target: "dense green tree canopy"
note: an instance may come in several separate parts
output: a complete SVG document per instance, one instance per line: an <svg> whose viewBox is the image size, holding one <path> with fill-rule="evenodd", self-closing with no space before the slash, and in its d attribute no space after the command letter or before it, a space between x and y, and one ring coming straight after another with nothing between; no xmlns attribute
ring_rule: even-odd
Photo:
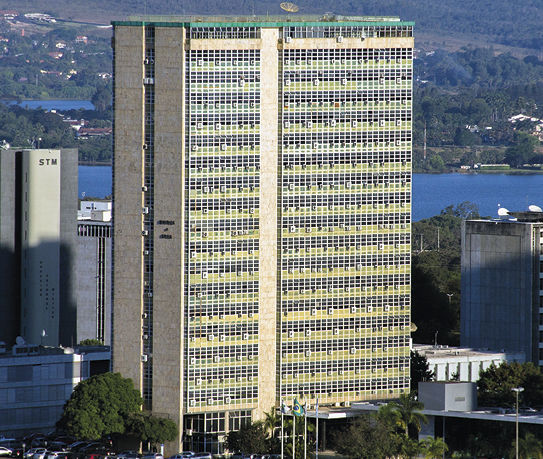
<svg viewBox="0 0 543 459"><path fill-rule="evenodd" d="M519 404L528 406L541 404L541 400L543 400L543 375L538 367L531 362L521 363L513 362L509 363L505 362L498 366L492 365L487 369L480 372L478 383L478 404L482 406L499 406L508 407L516 405L516 393L510 389L521 387L525 390L519 394Z"/></svg>
<svg viewBox="0 0 543 459"><path fill-rule="evenodd" d="M81 346L96 346L103 345L102 341L101 341L97 339L84 339L86 340L82 340L79 344Z"/></svg>
<svg viewBox="0 0 543 459"><path fill-rule="evenodd" d="M257 422L249 423L243 426L237 431L230 431L226 436L226 440L225 444L228 450L234 452L265 454L268 450L268 446L266 430L265 431L264 422Z"/></svg>
<svg viewBox="0 0 543 459"><path fill-rule="evenodd" d="M437 331L440 344L458 345L459 333L460 291L460 276L461 222L463 218L480 218L478 207L470 202L464 202L455 206L451 205L441 211L440 215L412 223L412 320L418 329L412 334L416 343L433 344Z"/></svg>
<svg viewBox="0 0 543 459"><path fill-rule="evenodd" d="M143 441L154 444L174 440L178 433L178 428L175 422L160 417L152 416L140 410L143 400L138 390L135 390L132 379L124 378L118 373L104 373L90 378L79 383L64 407L64 411L56 426L68 434L81 439L98 439L126 434L130 434Z"/></svg>
<svg viewBox="0 0 543 459"><path fill-rule="evenodd" d="M177 424L171 420L159 417L151 416L146 413L136 413L131 415L126 424L127 431L141 440L146 443L157 444L164 443L168 441L173 441L176 437L178 433Z"/></svg>
<svg viewBox="0 0 543 459"><path fill-rule="evenodd" d="M383 459L392 456L396 448L395 439L390 433L385 423L377 418L372 419L370 416L359 416L352 421L346 428L336 431L334 438L334 448L338 453L351 459Z"/></svg>
<svg viewBox="0 0 543 459"><path fill-rule="evenodd" d="M435 376L434 372L429 369L429 365L426 357L420 354L416 351L411 350L410 363L411 390L418 391L418 383L422 381L429 381L434 380Z"/></svg>
<svg viewBox="0 0 543 459"><path fill-rule="evenodd" d="M124 434L126 430L125 421L129 415L140 411L143 400L140 394L134 387L132 380L123 378L119 373L104 373L80 382L65 405L63 413L57 424L58 428L65 430L68 434L81 439L98 439L117 434Z"/></svg>

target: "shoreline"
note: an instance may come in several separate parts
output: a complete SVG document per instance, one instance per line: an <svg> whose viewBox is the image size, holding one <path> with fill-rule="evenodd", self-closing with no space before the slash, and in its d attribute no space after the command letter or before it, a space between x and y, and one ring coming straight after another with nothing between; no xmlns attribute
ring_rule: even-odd
<svg viewBox="0 0 543 459"><path fill-rule="evenodd" d="M412 170L412 174L442 175L449 174L474 175L500 174L509 175L539 175L543 174L543 170L503 170L465 171L461 171L455 170L442 172L424 171L420 171Z"/></svg>
<svg viewBox="0 0 543 459"><path fill-rule="evenodd" d="M112 162L111 161L107 162L103 162L87 161L78 161L78 166L112 166Z"/></svg>

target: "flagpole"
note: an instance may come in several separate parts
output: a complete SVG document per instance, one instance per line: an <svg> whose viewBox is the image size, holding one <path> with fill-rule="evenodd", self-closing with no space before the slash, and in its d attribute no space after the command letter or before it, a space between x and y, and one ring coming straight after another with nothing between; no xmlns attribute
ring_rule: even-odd
<svg viewBox="0 0 543 459"><path fill-rule="evenodd" d="M293 459L295 459L295 442L296 436L295 432L296 416L293 410L293 446L292 450L293 456L292 454Z"/></svg>
<svg viewBox="0 0 543 459"><path fill-rule="evenodd" d="M307 402L306 400L304 407L304 413L305 411L304 420L304 459L307 459Z"/></svg>
<svg viewBox="0 0 543 459"><path fill-rule="evenodd" d="M281 459L284 459L284 416L283 409L281 409Z"/></svg>
<svg viewBox="0 0 543 459"><path fill-rule="evenodd" d="M318 459L318 430L319 426L318 423L318 418L319 400L317 395L316 406L316 444L315 459Z"/></svg>

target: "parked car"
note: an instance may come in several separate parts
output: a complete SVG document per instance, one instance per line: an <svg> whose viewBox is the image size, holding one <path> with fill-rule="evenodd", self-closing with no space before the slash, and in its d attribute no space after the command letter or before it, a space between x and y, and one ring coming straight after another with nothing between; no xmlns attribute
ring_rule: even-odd
<svg viewBox="0 0 543 459"><path fill-rule="evenodd" d="M66 452L62 450L57 450L55 451L48 451L46 455L46 459L57 459L59 455L60 455Z"/></svg>
<svg viewBox="0 0 543 459"><path fill-rule="evenodd" d="M0 456L13 456L14 453L12 449L4 446L0 446Z"/></svg>
<svg viewBox="0 0 543 459"><path fill-rule="evenodd" d="M96 451L105 449L105 445L103 443L97 442L92 442L82 447L78 450L79 452L88 454Z"/></svg>
<svg viewBox="0 0 543 459"><path fill-rule="evenodd" d="M143 454L142 459L164 459L164 456L160 453L151 452L147 452Z"/></svg>
<svg viewBox="0 0 543 459"><path fill-rule="evenodd" d="M103 459L104 455L100 453L94 452L89 454L88 454L83 458L86 459Z"/></svg>
<svg viewBox="0 0 543 459"><path fill-rule="evenodd" d="M122 459L137 459L141 458L141 454L137 452L131 451L126 451L117 455L117 458Z"/></svg>
<svg viewBox="0 0 543 459"><path fill-rule="evenodd" d="M195 453L191 451L184 451L172 456L169 458L167 459L188 459L193 457Z"/></svg>
<svg viewBox="0 0 543 459"><path fill-rule="evenodd" d="M192 459L212 459L212 454L208 452L199 452L201 453L196 453L193 457L192 455Z"/></svg>
<svg viewBox="0 0 543 459"><path fill-rule="evenodd" d="M26 459L32 459L35 453L39 451L45 451L45 448L31 448L24 453L23 458Z"/></svg>
<svg viewBox="0 0 543 459"><path fill-rule="evenodd" d="M47 449L43 448L39 448L34 454L32 457L34 459L46 459L48 453Z"/></svg>

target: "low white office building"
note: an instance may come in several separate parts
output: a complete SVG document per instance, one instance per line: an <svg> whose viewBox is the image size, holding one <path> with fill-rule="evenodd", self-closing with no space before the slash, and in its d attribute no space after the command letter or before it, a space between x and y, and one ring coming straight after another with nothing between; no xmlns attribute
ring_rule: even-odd
<svg viewBox="0 0 543 459"><path fill-rule="evenodd" d="M497 366L504 362L514 362L525 363L525 355L523 352L502 350L496 351L481 349L441 346L414 344L412 350L416 351L427 359L430 371L434 371L436 381L447 381L454 380L466 382L476 382L479 378L479 372L486 369L493 363Z"/></svg>

